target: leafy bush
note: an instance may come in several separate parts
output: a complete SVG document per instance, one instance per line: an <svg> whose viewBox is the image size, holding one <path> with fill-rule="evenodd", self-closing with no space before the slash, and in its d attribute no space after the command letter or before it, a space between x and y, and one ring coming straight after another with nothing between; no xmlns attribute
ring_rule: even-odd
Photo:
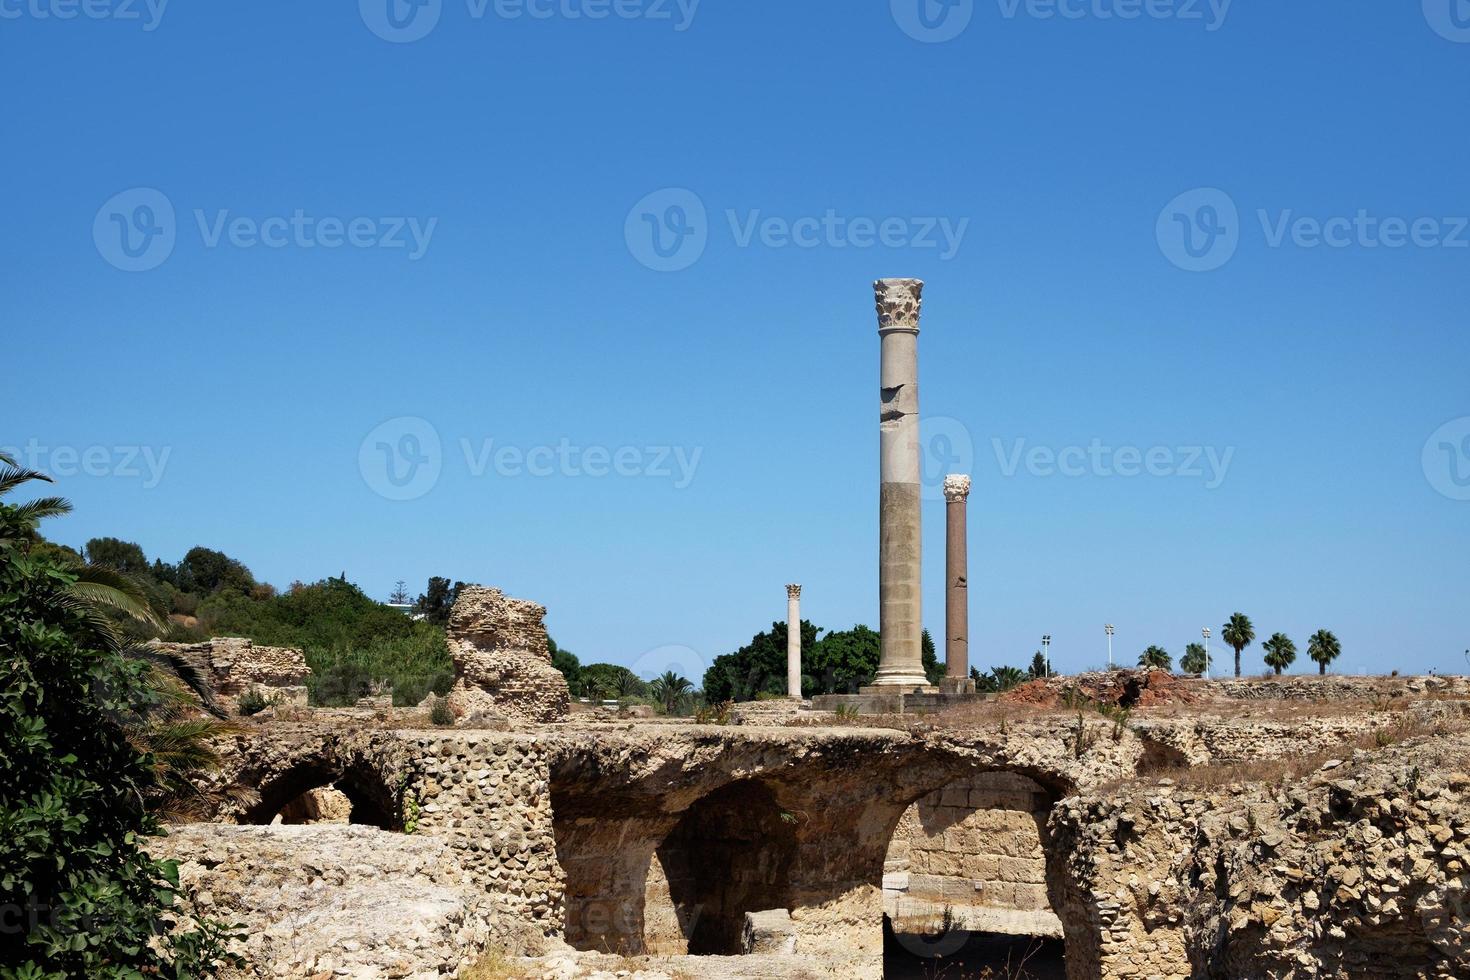
<svg viewBox="0 0 1470 980"><path fill-rule="evenodd" d="M0 943L0 976L38 980L211 977L221 965L242 966L240 958L226 951L231 929L209 921L189 932L170 933L177 920L172 906L178 883L176 863L151 859L142 848L143 838L160 830L143 802L157 782L153 758L135 749L123 726L156 706L160 692L149 680L149 665L96 646L95 612L70 589L77 579L71 570L30 552L37 513L64 513L65 502L48 500L17 506L0 504L0 907L22 915L25 931ZM8 458L0 457L0 493L28 479Z"/></svg>
<svg viewBox="0 0 1470 980"><path fill-rule="evenodd" d="M435 698L431 706L430 717L432 723L437 726L454 726L456 718L448 702L443 696Z"/></svg>
<svg viewBox="0 0 1470 980"><path fill-rule="evenodd" d="M272 705L274 701L264 696L258 688L250 688L236 700L238 712L241 716L251 716L259 713Z"/></svg>

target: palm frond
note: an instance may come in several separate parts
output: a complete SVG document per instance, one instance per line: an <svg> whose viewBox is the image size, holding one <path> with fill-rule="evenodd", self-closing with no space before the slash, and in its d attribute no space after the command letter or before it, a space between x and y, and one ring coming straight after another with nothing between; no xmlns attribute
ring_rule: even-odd
<svg viewBox="0 0 1470 980"><path fill-rule="evenodd" d="M18 465L10 456L4 456L0 461L4 468L0 470L0 495L4 495L17 487L34 480L44 481L49 483L54 481L49 475Z"/></svg>
<svg viewBox="0 0 1470 980"><path fill-rule="evenodd" d="M77 580L68 591L94 604L114 609L133 619L161 631L165 629L165 625L152 608L148 594L141 584L132 578L113 569L96 565L88 565L76 570Z"/></svg>
<svg viewBox="0 0 1470 980"><path fill-rule="evenodd" d="M172 698L192 706L196 699L211 714L218 718L226 718L227 712L217 701L212 664L199 654L140 645L127 648L125 655L150 662L156 670L173 682L177 695L167 691L162 692L165 699Z"/></svg>
<svg viewBox="0 0 1470 980"><path fill-rule="evenodd" d="M34 530L42 520L67 514L73 509L71 503L62 497L45 497L35 499L15 506L13 514L19 523L28 530Z"/></svg>

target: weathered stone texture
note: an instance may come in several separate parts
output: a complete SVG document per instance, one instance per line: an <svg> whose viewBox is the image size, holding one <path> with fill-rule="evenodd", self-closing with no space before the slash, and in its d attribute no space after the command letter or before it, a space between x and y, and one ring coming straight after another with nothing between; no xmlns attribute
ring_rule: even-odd
<svg viewBox="0 0 1470 980"><path fill-rule="evenodd" d="M476 888L454 859L449 843L441 837L396 834L365 827L258 827L197 825L173 828L168 837L152 842L153 853L179 859L184 908L197 916L221 917L244 926L246 956L251 963L244 976L301 978L323 976L426 980L456 973L467 951L485 943L489 930L485 917L476 911Z"/></svg>
<svg viewBox="0 0 1470 980"><path fill-rule="evenodd" d="M884 907L897 932L922 932L949 912L959 927L976 931L1061 938L1061 924L1048 905L1043 844L1046 822L1055 798L1035 781L1015 773L987 772L959 779L925 797L906 810L891 840L884 869Z"/></svg>
<svg viewBox="0 0 1470 980"><path fill-rule="evenodd" d="M149 644L159 650L207 664L211 669L217 700L230 711L236 710L239 697L254 688L278 704L305 706L307 702L306 680L312 673L301 650L294 648L261 646L246 638L218 637L200 643L190 644L153 641Z"/></svg>
<svg viewBox="0 0 1470 980"><path fill-rule="evenodd" d="M456 682L448 697L451 709L460 717L505 715L527 721L545 722L564 718L570 710L570 693L564 676L552 665L543 620L545 608L533 602L506 597L500 590L473 586L461 590L450 615L447 632L450 651L455 664Z"/></svg>
<svg viewBox="0 0 1470 980"><path fill-rule="evenodd" d="M1237 980L1296 977L1445 979L1470 975L1470 924L1464 915L1470 882L1470 736L1428 738L1375 753L1360 751L1347 764L1334 760L1303 779L1284 784L1240 783L1202 790L1146 783L1102 798L1084 796L1062 802L1052 818L1052 883L1068 938L1068 974L1070 978L1227 977Z"/></svg>

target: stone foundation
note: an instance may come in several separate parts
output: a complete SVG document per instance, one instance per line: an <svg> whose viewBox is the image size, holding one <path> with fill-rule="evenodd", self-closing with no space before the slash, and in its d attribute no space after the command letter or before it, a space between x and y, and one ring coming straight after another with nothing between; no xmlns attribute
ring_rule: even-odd
<svg viewBox="0 0 1470 980"><path fill-rule="evenodd" d="M446 632L457 678L448 698L451 709L461 718L506 716L527 721L547 722L565 717L570 709L570 693L564 676L551 663L543 620L546 609L536 603L507 597L499 590L473 586L461 590L452 610Z"/></svg>

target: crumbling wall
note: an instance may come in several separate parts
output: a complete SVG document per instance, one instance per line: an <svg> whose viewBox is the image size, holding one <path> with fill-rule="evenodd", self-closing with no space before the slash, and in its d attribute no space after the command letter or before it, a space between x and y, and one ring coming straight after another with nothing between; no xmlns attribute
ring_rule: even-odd
<svg viewBox="0 0 1470 980"><path fill-rule="evenodd" d="M896 932L921 932L942 920L948 908L956 927L970 931L1061 938L1061 923L1048 904L1043 837L1054 797L1033 780L1015 773L985 772L958 779L906 809L890 844L884 868L884 906Z"/></svg>
<svg viewBox="0 0 1470 980"><path fill-rule="evenodd" d="M569 688L563 675L552 665L543 620L546 609L534 602L506 597L500 590L474 586L462 589L451 612L447 630L449 648L454 661L456 680L448 699L451 708L459 717L503 715L527 721L545 722L564 718L570 710Z"/></svg>
<svg viewBox="0 0 1470 980"><path fill-rule="evenodd" d="M1234 700L1264 701L1370 701L1375 699L1423 696L1429 694L1460 696L1470 695L1470 678L1459 676L1412 676L1398 677L1327 675L1288 676L1277 677L1225 679L1203 682L1207 690L1214 695Z"/></svg>
<svg viewBox="0 0 1470 980"><path fill-rule="evenodd" d="M279 705L307 706L306 680L312 674L301 649L256 645L251 639L234 637L217 637L200 643L188 644L153 641L150 645L159 651L207 665L211 672L217 701L228 711L238 711L238 699L253 688Z"/></svg>
<svg viewBox="0 0 1470 980"><path fill-rule="evenodd" d="M1102 795L1063 800L1051 821L1052 892L1068 936L1067 974L1074 980L1103 978L1192 977L1249 980L1303 976L1349 980L1366 977L1441 980L1470 975L1470 925L1465 916L1470 891L1470 739L1463 735L1430 738L1329 763L1302 779L1271 785L1245 782L1195 788L1144 782Z"/></svg>

